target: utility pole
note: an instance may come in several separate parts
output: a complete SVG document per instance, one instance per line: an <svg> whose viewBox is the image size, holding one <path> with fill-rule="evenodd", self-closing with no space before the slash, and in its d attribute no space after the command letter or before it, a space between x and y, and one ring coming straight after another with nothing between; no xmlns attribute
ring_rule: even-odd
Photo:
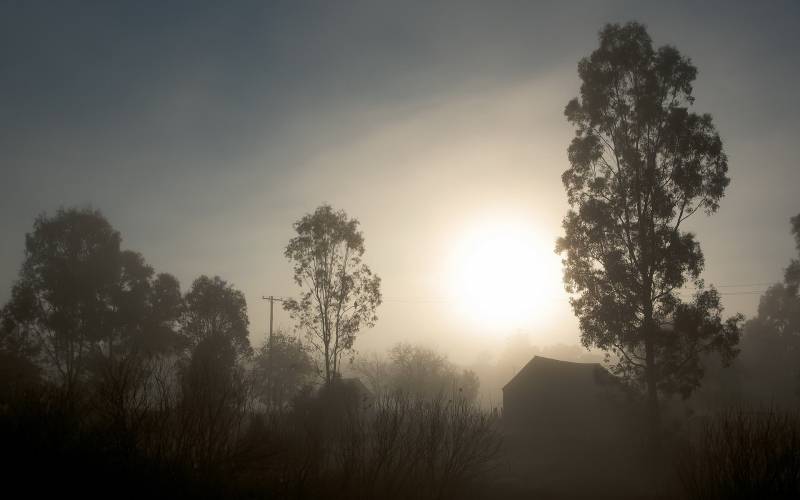
<svg viewBox="0 0 800 500"><path fill-rule="evenodd" d="M269 323L268 338L264 340L266 340L270 348L272 347L273 331L273 316L274 302L277 301L282 303L285 300L271 295L269 296L262 296L262 300L269 300L269 308L268 325Z"/></svg>
<svg viewBox="0 0 800 500"><path fill-rule="evenodd" d="M274 390L272 377L273 369L272 351L273 345L273 319L274 301L283 302L285 301L282 299L271 295L269 296L262 296L262 300L269 300L269 311L268 322L269 326L267 342L267 359L268 387L269 401L270 407L274 402Z"/></svg>

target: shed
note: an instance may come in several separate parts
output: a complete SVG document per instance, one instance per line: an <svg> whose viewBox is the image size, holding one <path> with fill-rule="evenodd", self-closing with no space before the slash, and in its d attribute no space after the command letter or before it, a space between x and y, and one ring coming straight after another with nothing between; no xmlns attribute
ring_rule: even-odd
<svg viewBox="0 0 800 500"><path fill-rule="evenodd" d="M577 363L535 356L503 387L503 419L509 423L530 425L535 424L539 428L592 428L607 426L621 415L627 396L624 386L599 363Z"/></svg>

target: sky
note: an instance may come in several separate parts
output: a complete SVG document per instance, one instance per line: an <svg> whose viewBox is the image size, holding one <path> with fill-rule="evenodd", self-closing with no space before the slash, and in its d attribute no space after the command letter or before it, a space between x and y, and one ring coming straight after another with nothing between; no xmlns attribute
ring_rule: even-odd
<svg viewBox="0 0 800 500"><path fill-rule="evenodd" d="M283 249L293 234L292 223L325 202L359 219L366 243L365 260L382 279L384 300L376 327L362 334L355 348L375 352L402 340L440 349L464 363L497 351L509 335L522 332L536 345L577 344L579 332L560 281L559 257L552 252L567 205L559 175L568 167L566 149L574 133L562 114L565 104L578 93L577 62L597 47L597 33L607 22L641 21L657 45L673 44L699 68L694 111L712 113L729 157L730 185L717 215L690 221L706 255L705 282L720 285L727 313L755 314L760 290L779 279L794 250L787 219L800 211L800 171L795 152L800 111L800 4L796 2L200 2L0 2L0 302L6 300L24 255L24 237L38 214L65 207L90 205L101 210L123 236L123 247L139 251L156 270L175 274L185 289L201 274L218 275L246 293L254 344L263 340L268 309L262 295L297 296ZM509 290L501 281L464 300L476 264L462 248L482 239L494 240L496 229L505 224L531 251L533 262L514 254L492 270L519 277L511 289L530 299L523 313L506 322ZM275 325L291 328L287 314L276 309Z"/></svg>

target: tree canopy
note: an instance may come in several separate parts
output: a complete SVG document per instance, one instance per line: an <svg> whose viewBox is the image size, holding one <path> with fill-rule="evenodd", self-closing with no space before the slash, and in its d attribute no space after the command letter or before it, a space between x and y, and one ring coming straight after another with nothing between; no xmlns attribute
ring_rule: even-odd
<svg viewBox="0 0 800 500"><path fill-rule="evenodd" d="M191 346L195 347L206 341L213 342L208 339L220 337L232 347L232 352L238 356L250 354L251 350L248 328L249 324L246 301L243 293L218 276L211 278L203 274L194 281L190 289L185 296L185 314L183 320L183 334Z"/></svg>
<svg viewBox="0 0 800 500"><path fill-rule="evenodd" d="M558 239L556 250L563 255L565 285L580 323L582 344L610 352L616 373L645 388L653 418L657 420L659 392L688 394L699 385L703 372L700 354L715 351L728 361L736 354L740 316L723 320L719 293L705 287L700 277L705 260L694 234L685 230L684 222L697 212L715 213L728 184L728 161L710 115L689 111L695 100L692 86L698 71L674 46L654 48L643 24L608 24L599 34L599 47L577 65L581 81L580 96L567 104L564 115L577 131L568 149L569 167L562 176L570 208L563 222L564 236ZM693 299L685 303L679 292L690 283L696 290Z"/></svg>
<svg viewBox="0 0 800 500"><path fill-rule="evenodd" d="M336 211L329 205L322 205L311 214L307 214L293 225L297 235L291 239L285 250L285 255L293 264L294 280L302 289L300 298L286 301L284 306L307 334L310 343L323 359L325 381L328 385L339 372L339 364L342 354L352 349L358 332L363 328L372 327L377 320L376 309L381 304L380 280L362 260L365 250L363 234L358 230L359 222L341 210Z"/></svg>
<svg viewBox="0 0 800 500"><path fill-rule="evenodd" d="M288 407L296 396L311 383L316 374L316 367L306 348L299 340L279 331L274 334L270 342L265 344L257 351L254 361L254 373L257 396L264 405L273 410L282 410Z"/></svg>
<svg viewBox="0 0 800 500"><path fill-rule="evenodd" d="M3 321L7 339L16 339L18 351L23 344L38 363L48 366L48 373L54 374L67 394L71 393L84 376L92 358L101 357L111 359L133 351L161 352L175 346L177 321L181 312L181 301L178 281L169 274L155 275L139 253L120 249L121 237L100 212L92 209L60 209L54 216L41 215L35 220L32 232L26 235L24 261L10 301L4 308Z"/></svg>
<svg viewBox="0 0 800 500"><path fill-rule="evenodd" d="M760 299L757 316L751 319L745 324L743 340L742 367L748 374L743 384L750 399L757 397L766 398L772 403L797 406L800 402L800 214L790 219L792 233L795 239L798 257L791 259L784 271L784 280L769 287Z"/></svg>

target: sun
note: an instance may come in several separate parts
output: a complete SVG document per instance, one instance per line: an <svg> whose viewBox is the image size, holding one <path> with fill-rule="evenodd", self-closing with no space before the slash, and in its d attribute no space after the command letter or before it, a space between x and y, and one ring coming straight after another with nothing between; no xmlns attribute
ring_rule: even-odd
<svg viewBox="0 0 800 500"><path fill-rule="evenodd" d="M448 274L447 281L459 316L474 326L485 331L498 332L524 328L539 323L548 317L554 301L563 296L560 260L553 250L552 238L544 238L531 222L502 220L480 221L465 231L457 241L448 260Z"/></svg>

